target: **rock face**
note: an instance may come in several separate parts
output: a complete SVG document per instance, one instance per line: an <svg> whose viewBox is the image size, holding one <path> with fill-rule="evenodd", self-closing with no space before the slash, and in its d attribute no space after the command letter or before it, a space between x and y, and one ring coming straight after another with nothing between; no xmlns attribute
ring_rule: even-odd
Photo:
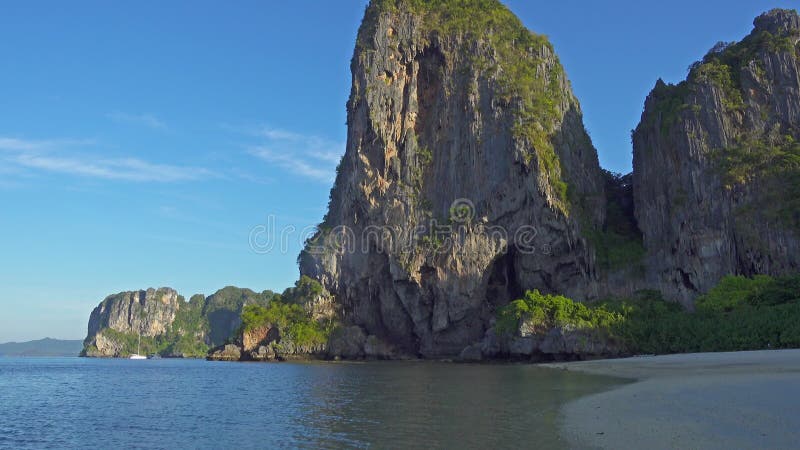
<svg viewBox="0 0 800 450"><path fill-rule="evenodd" d="M88 330L89 335L97 334L102 328L112 328L120 332L139 334L152 337L165 333L168 327L174 320L180 305L179 293L170 288L163 288L155 289L151 288L146 290L125 292L107 297L91 314L89 321Z"/></svg>
<svg viewBox="0 0 800 450"><path fill-rule="evenodd" d="M214 361L276 361L317 358L326 358L326 345L299 345L291 340L288 336L281 334L278 326L266 325L249 330L243 329L232 342L221 345L209 351L206 359Z"/></svg>
<svg viewBox="0 0 800 450"><path fill-rule="evenodd" d="M687 80L675 86L659 81L647 99L641 122L633 134L635 214L647 249L647 281L667 297L689 305L696 294L705 292L727 274L783 274L800 270L800 176L798 168L800 129L800 68L799 57L800 19L795 11L773 10L755 19L753 32L738 44L719 44L701 61L693 65Z"/></svg>
<svg viewBox="0 0 800 450"><path fill-rule="evenodd" d="M163 288L155 289L151 288L146 290L124 292L109 296L100 303L91 313L88 326L88 332L84 347L88 356L121 356L131 352L117 337L116 333L103 332L108 329L121 333L146 337L155 337L165 333L174 320L183 300L176 291L170 288Z"/></svg>
<svg viewBox="0 0 800 450"><path fill-rule="evenodd" d="M328 344L328 353L336 357L340 357L348 359L358 359L364 357L364 346L367 338L361 327L357 326L348 326L335 331Z"/></svg>
<svg viewBox="0 0 800 450"><path fill-rule="evenodd" d="M329 210L320 230L300 257L301 273L319 280L335 297L345 321L396 347L399 352L427 357L456 356L468 345L483 338L496 309L531 288L589 299L599 294L593 253L580 230L602 226L605 216L603 181L595 152L583 125L581 112L565 74L547 39L529 32L510 11L496 1L441 2L420 3L401 0L373 0L366 10L352 61L353 84L348 106L348 144L332 190Z"/></svg>
<svg viewBox="0 0 800 450"><path fill-rule="evenodd" d="M241 338L243 350L246 352L251 352L258 349L261 344L267 344L279 339L279 333L277 328L269 326L266 326L243 332Z"/></svg>
<svg viewBox="0 0 800 450"><path fill-rule="evenodd" d="M257 293L249 289L227 286L206 298L202 308L202 315L205 319L204 327L206 332L203 338L207 345L213 347L226 342L238 329L241 324L241 313L244 306L248 304L259 304L266 305L274 295L268 291Z"/></svg>
<svg viewBox="0 0 800 450"><path fill-rule="evenodd" d="M491 359L506 359L532 362L574 360L620 357L627 354L624 345L609 334L596 329L578 327L573 325L563 325L544 329L534 326L530 318L520 320L515 334L499 336L490 328L482 341L466 347L460 354L458 359L465 362L473 362Z"/></svg>
<svg viewBox="0 0 800 450"><path fill-rule="evenodd" d="M251 330L245 330L230 343L218 346L210 351L207 356L207 360L220 361L275 361L317 359L345 359L350 360L375 359L406 359L410 357L396 351L393 346L374 335L367 336L360 326L343 326L333 331L326 344L300 345L288 336L281 333L277 326L264 326Z"/></svg>
<svg viewBox="0 0 800 450"><path fill-rule="evenodd" d="M241 349L240 347L234 344L226 344L214 350L209 354L208 359L218 361L240 361L242 356Z"/></svg>

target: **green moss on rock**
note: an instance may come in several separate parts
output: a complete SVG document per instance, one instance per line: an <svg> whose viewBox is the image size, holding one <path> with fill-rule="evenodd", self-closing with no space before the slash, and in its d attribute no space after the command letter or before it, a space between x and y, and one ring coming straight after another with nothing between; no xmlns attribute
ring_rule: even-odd
<svg viewBox="0 0 800 450"><path fill-rule="evenodd" d="M552 139L561 120L561 107L568 99L565 90L566 77L551 44L545 36L534 33L527 29L515 15L497 0L372 0L379 13L391 12L395 13L408 12L422 17L426 33L450 36L468 36L474 39L486 40L494 51L492 60L473 52L468 48L461 49L472 59L473 69L484 75L496 79L499 94L507 102L514 105L516 120L513 130L514 137L523 141L531 148L524 156L525 162L529 164L535 160L539 172L544 174L550 185L556 206L566 214L570 213L566 184L562 173L563 168L552 144ZM358 48L365 52L369 48L362 36L359 40Z"/></svg>
<svg viewBox="0 0 800 450"><path fill-rule="evenodd" d="M769 137L753 138L743 138L735 145L717 150L714 154L714 160L722 175L723 182L728 189L754 181L763 184L767 189L762 190L761 195L740 206L742 208L765 215L769 219L777 221L788 227L800 232L800 144L792 135L786 134L772 141Z"/></svg>
<svg viewBox="0 0 800 450"><path fill-rule="evenodd" d="M247 305L242 312L242 331L247 332L263 327L277 327L283 339L288 338L296 345L305 347L321 345L327 342L330 328L312 319L306 311L300 305L279 300L275 300L265 307L257 304Z"/></svg>
<svg viewBox="0 0 800 450"><path fill-rule="evenodd" d="M795 43L798 37L796 33L775 35L765 30L755 31L740 41L731 43L719 42L699 61L690 66L687 80L674 85L666 84L659 80L652 94L656 100L655 113L650 116L651 120L647 125L652 126L655 119L660 119L660 130L665 136L680 119L681 112L696 105L690 105L690 94L696 91L698 85L705 84L721 88L723 105L727 111L738 111L744 107L741 76L743 68L755 62L757 71L764 72L760 65L759 56L761 52L777 53L784 52L799 53Z"/></svg>

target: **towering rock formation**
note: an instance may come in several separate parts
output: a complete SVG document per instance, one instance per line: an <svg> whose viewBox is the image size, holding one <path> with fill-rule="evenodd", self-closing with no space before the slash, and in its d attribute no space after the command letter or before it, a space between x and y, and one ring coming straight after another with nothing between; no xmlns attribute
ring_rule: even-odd
<svg viewBox="0 0 800 450"><path fill-rule="evenodd" d="M352 88L348 106L348 139L324 222L299 259L302 273L318 280L335 296L346 322L354 324L407 352L431 357L457 354L467 345L480 339L491 325L495 309L529 289L563 293L581 299L597 295L597 270L589 243L580 235L588 229L600 229L605 217L603 181L595 150L583 126L581 112L563 69L546 38L529 32L512 13L497 1L373 0L366 10L352 61Z"/></svg>
<svg viewBox="0 0 800 450"><path fill-rule="evenodd" d="M753 32L739 43L719 44L691 68L687 80L677 85L666 85L660 79L647 99L641 122L633 134L635 211L648 253L647 264L648 281L668 297L689 304L694 296L709 289L723 276L729 274L780 274L800 269L800 85L800 19L795 11L773 10L755 19Z"/></svg>

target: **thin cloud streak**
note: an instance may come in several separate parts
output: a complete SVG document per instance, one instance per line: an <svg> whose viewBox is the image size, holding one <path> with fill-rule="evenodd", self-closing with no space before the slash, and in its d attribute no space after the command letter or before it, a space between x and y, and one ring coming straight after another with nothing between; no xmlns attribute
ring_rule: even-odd
<svg viewBox="0 0 800 450"><path fill-rule="evenodd" d="M77 154L66 154L63 150L69 146L91 142L65 139L45 140L27 140L0 136L0 150L6 151L9 155L2 159L13 167L92 178L138 182L172 182L189 181L216 176L214 172L201 167L196 167L155 163L135 158L99 158Z"/></svg>
<svg viewBox="0 0 800 450"><path fill-rule="evenodd" d="M22 139L10 137L0 137L0 150L16 152L29 152L50 150L62 147L81 145L91 145L95 142L91 140L63 139L45 140L36 140Z"/></svg>
<svg viewBox="0 0 800 450"><path fill-rule="evenodd" d="M211 176L213 174L208 170L203 168L187 167L152 163L134 158L118 159L111 159L92 161L82 159L45 156L27 155L18 155L15 161L25 167L72 175L91 177L112 180L118 180L142 182L166 182L189 181Z"/></svg>
<svg viewBox="0 0 800 450"><path fill-rule="evenodd" d="M319 151L310 151L309 155L321 160L330 162L337 165L341 158L341 153L334 152L330 151L329 152Z"/></svg>
<svg viewBox="0 0 800 450"><path fill-rule="evenodd" d="M255 127L239 127L224 125L226 129L249 135L259 139L261 144L247 146L247 152L251 155L285 170L292 174L325 183L332 183L335 178L335 169L344 151L344 144L317 136L303 134L292 131L265 126Z"/></svg>
<svg viewBox="0 0 800 450"><path fill-rule="evenodd" d="M315 166L303 159L296 156L287 155L283 153L274 151L268 148L262 146L260 147L254 147L249 150L250 154L270 163L273 163L295 174L325 182L332 182L334 179L334 171L327 167Z"/></svg>
<svg viewBox="0 0 800 450"><path fill-rule="evenodd" d="M126 123L145 126L152 129L165 130L167 129L167 125L162 121L153 115L148 113L140 114L131 114L117 111L107 114L107 117L118 123Z"/></svg>

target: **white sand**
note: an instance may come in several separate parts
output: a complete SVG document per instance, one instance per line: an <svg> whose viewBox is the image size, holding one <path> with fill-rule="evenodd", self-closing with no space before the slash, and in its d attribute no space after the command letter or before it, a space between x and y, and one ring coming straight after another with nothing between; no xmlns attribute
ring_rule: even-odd
<svg viewBox="0 0 800 450"><path fill-rule="evenodd" d="M552 364L544 365L558 369L629 378L637 381L612 390L573 401L563 408L562 431L570 446L577 448L693 448L737 449L742 448L800 448L800 350L689 354Z"/></svg>

